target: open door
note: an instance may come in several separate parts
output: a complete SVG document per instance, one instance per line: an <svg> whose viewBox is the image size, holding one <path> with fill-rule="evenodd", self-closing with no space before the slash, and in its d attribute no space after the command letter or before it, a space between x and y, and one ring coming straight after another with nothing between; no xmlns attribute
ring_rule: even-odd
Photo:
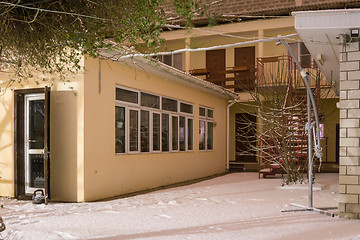
<svg viewBox="0 0 360 240"><path fill-rule="evenodd" d="M50 130L49 132L50 114L49 108L50 98L50 89L47 87L38 89L15 90L15 155L15 197L23 199L30 199L36 189L41 189L44 191L45 195L49 197L49 181L50 171L49 148L50 150L49 142Z"/></svg>

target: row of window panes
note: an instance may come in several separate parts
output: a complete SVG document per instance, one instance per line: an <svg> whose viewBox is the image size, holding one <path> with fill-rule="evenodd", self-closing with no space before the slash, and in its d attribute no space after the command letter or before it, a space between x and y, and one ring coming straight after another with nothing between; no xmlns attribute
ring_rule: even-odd
<svg viewBox="0 0 360 240"><path fill-rule="evenodd" d="M176 100L147 93L134 91L129 90L121 88L116 88L116 100L122 101L127 103L138 104L140 103L141 106L157 109L159 109L164 110L174 112L180 112L189 114L193 114L193 105L182 102ZM138 100L140 95L140 101ZM178 104L180 105L178 108Z"/></svg>
<svg viewBox="0 0 360 240"><path fill-rule="evenodd" d="M129 108L130 107L115 106L115 123L116 121L115 132L116 137L115 146L115 153L138 152L153 152L186 151L193 151L193 119L186 116L181 116L144 110Z"/></svg>

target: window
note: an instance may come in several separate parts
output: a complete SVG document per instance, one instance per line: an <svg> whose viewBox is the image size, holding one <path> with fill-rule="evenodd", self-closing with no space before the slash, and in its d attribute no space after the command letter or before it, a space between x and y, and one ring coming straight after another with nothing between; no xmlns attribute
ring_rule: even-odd
<svg viewBox="0 0 360 240"><path fill-rule="evenodd" d="M187 104L182 102L180 104L180 112L191 114L193 114L193 106L191 104Z"/></svg>
<svg viewBox="0 0 360 240"><path fill-rule="evenodd" d="M207 117L209 118L213 118L213 110L209 109L207 109Z"/></svg>
<svg viewBox="0 0 360 240"><path fill-rule="evenodd" d="M142 92L141 95L141 106L143 106L153 108L159 109L160 107L160 97L158 96Z"/></svg>
<svg viewBox="0 0 360 240"><path fill-rule="evenodd" d="M141 152L149 152L149 148L150 132L149 123L150 125L149 118L149 111L141 110Z"/></svg>
<svg viewBox="0 0 360 240"><path fill-rule="evenodd" d="M185 131L186 127L186 120L184 116L180 116L179 119L179 139L180 147L180 151L185 151L186 149L186 135L185 137L186 133Z"/></svg>
<svg viewBox="0 0 360 240"><path fill-rule="evenodd" d="M169 150L169 131L170 133L169 125L170 127L169 120L169 114L162 114L162 151L164 152L168 152Z"/></svg>
<svg viewBox="0 0 360 240"><path fill-rule="evenodd" d="M118 153L125 153L125 108L123 107L116 107L115 110L115 136L116 134L115 143L115 152Z"/></svg>
<svg viewBox="0 0 360 240"><path fill-rule="evenodd" d="M185 103L178 100L126 88L116 87L115 114L115 153L140 153L163 152L193 151L193 105L189 103Z"/></svg>
<svg viewBox="0 0 360 240"><path fill-rule="evenodd" d="M203 117L206 117L206 109L202 107L199 107L199 115Z"/></svg>
<svg viewBox="0 0 360 240"><path fill-rule="evenodd" d="M139 136L138 131L138 111L136 110L130 110L129 113L129 140L130 152L134 152L138 151L139 148L138 143Z"/></svg>
<svg viewBox="0 0 360 240"><path fill-rule="evenodd" d="M199 107L199 150L213 150L213 138L214 140L213 131L214 126L213 117L213 110L209 108L203 107Z"/></svg>
<svg viewBox="0 0 360 240"><path fill-rule="evenodd" d="M133 103L137 104L138 102L138 93L133 91L127 90L126 89L116 88L116 100L118 100L126 102Z"/></svg>
<svg viewBox="0 0 360 240"><path fill-rule="evenodd" d="M162 110L172 111L173 112L177 112L177 106L178 102L175 100L163 97L162 100Z"/></svg>
<svg viewBox="0 0 360 240"><path fill-rule="evenodd" d="M159 151L161 150L160 145L160 130L161 132L160 125L160 114L158 113L153 113L153 127L152 125L153 132L152 143L153 145L152 150L155 151Z"/></svg>
<svg viewBox="0 0 360 240"><path fill-rule="evenodd" d="M172 116L172 149L173 151L177 151L179 149L178 146L178 117L176 116Z"/></svg>
<svg viewBox="0 0 360 240"><path fill-rule="evenodd" d="M294 54L302 66L302 67L307 68L317 68L317 64L316 63L312 57L310 53L303 42L292 42L294 43L289 43L289 45Z"/></svg>
<svg viewBox="0 0 360 240"><path fill-rule="evenodd" d="M207 123L203 120L200 120L199 123L199 150L206 150L205 145L205 139L206 135L205 128L205 123Z"/></svg>
<svg viewBox="0 0 360 240"><path fill-rule="evenodd" d="M177 53L175 54L161 55L157 57L157 59L167 65L177 68L177 69L182 70L182 53Z"/></svg>
<svg viewBox="0 0 360 240"><path fill-rule="evenodd" d="M193 151L193 119L189 118L188 117L187 129L188 131L187 136L188 140L187 141L188 145L187 146L187 150L191 151L192 149Z"/></svg>
<svg viewBox="0 0 360 240"><path fill-rule="evenodd" d="M213 148L213 122L207 122L207 150L212 150Z"/></svg>

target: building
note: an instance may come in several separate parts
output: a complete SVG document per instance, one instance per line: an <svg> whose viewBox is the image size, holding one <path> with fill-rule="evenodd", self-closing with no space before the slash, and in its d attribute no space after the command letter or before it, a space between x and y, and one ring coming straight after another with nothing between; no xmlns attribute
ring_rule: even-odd
<svg viewBox="0 0 360 240"><path fill-rule="evenodd" d="M316 57L312 57L306 46L297 35L294 26L294 18L287 13L296 9L305 10L317 8L350 7L359 6L359 2L347 1L288 1L279 7L277 1L271 1L263 5L255 5L254 1L248 6L245 2L239 1L235 3L228 1L224 1L213 11L222 11L228 14L220 20L222 24L211 27L196 27L190 31L175 28L162 34L165 40L163 51L174 51L173 55L165 55L160 58L163 62L234 91L239 94L239 102L253 101L252 91L255 87L271 87L263 79L276 74L273 70L288 61L293 62L288 56L289 54L284 46L276 46L276 39L278 35L287 36L287 40L305 69L313 75L312 87L318 91L318 103L320 111L322 131L322 137L321 144L324 151L323 160L323 166L333 171L337 170L337 164L339 160L338 146L339 126L339 111L335 109L338 101L338 93L333 85L336 81L334 76L319 75L319 61ZM247 148L239 137L244 135L240 132L236 132L241 124L236 125L236 119L250 117L248 112L241 104L237 103L230 108L230 164L240 163L247 169L259 169L258 163L262 160L257 156L249 156ZM291 71L298 75L293 80L299 82L299 73L293 65ZM261 123L256 116L252 116L252 121L260 127ZM304 83L296 83L295 89L304 89ZM199 25L204 24L203 20L199 19ZM291 75L287 68L283 70ZM306 110L304 103L302 111ZM289 83L283 83L284 87ZM251 135L255 133L246 132ZM244 139L252 138L248 136Z"/></svg>
<svg viewBox="0 0 360 240"><path fill-rule="evenodd" d="M277 47L276 40L279 34L284 36L301 63L312 77L312 87L316 93L322 128L323 167L336 171L340 159L345 159L344 152L348 140L342 140L345 131L339 118L348 118L336 106L340 98L347 101L338 86L340 77L334 72L322 70L328 63L328 55L333 49L314 54L319 48L308 43L314 40L304 38L295 23L295 18L289 14L293 11L360 7L359 1L327 0L262 1L237 1L225 0L212 6L213 12L222 13L216 26L204 27L207 23L205 18L196 19L194 28L190 31L181 28L182 21L174 20L168 24L170 31L164 31L162 35L165 40L161 51L168 52L157 57L164 65L136 56L133 61L122 62L85 58L84 65L87 70L66 83L53 82L49 94L45 84L31 84L16 87L15 93L7 92L3 97L0 111L12 114L2 114L1 125L4 130L0 140L0 158L4 166L2 172L0 195L21 197L34 191L35 186L48 188L53 200L68 201L89 201L166 185L225 172L232 166L240 165L244 169L258 170L267 166L266 154L277 156L274 152L258 152L265 144L270 147L273 143L267 140L260 142L256 131L263 133L269 129L253 107L254 99L253 93L262 91L262 96L286 94L284 106L295 112L304 112L304 85L298 80L300 75L283 44ZM44 130L51 133L40 148L50 149L50 166L41 162L43 150L28 148L33 140L27 130L31 124L26 118L30 113L31 101L40 101L43 106L43 114L50 113L50 119ZM305 160L305 126L300 124L307 116L293 114L287 120L293 138L300 141L291 143L299 161ZM357 186L352 172L358 168L346 167L340 162L341 179L344 199L355 202L358 195L351 193ZM36 171L39 161L41 167L49 168L50 176L28 177L25 169L31 170L22 158L32 160ZM346 203L340 209L355 207ZM341 65L350 71L350 63ZM348 216L358 217L355 211ZM35 114L42 115L41 111L35 110ZM347 156L346 161L355 160ZM36 185L39 179L43 185ZM342 73L342 77L352 75ZM272 83L271 79L280 79ZM351 120L342 124L350 124ZM349 184L351 190L346 190Z"/></svg>
<svg viewBox="0 0 360 240"><path fill-rule="evenodd" d="M14 85L14 91L6 90L1 99L0 109L2 134L0 140L1 178L0 195L25 199L30 198L36 189L45 189L52 201L63 201L78 202L96 200L167 185L226 172L226 140L227 108L228 100L235 98L236 94L223 88L163 64L140 57L129 58L121 62L89 58L84 58L85 71L80 73L68 82L55 81L38 84L29 82L24 85Z"/></svg>
<svg viewBox="0 0 360 240"><path fill-rule="evenodd" d="M237 92L240 96L236 103L232 103L230 109L229 167L239 165L246 169L260 169L268 163L266 157L261 157L264 151L263 142L272 149L270 141L259 140L259 135L255 131L264 132L264 123L261 116L257 115L256 110L243 108L244 104L251 107L251 103L254 102L254 92L285 93L285 86L292 85L295 78L291 74L300 75L292 65L286 47L276 44L277 35L284 36L303 67L312 77L312 87L316 97L319 110L321 133L321 146L323 150L322 169L340 172L340 203L339 211L341 217L359 218L359 176L358 172L359 158L358 154L359 142L358 135L359 63L358 55L359 47L358 35L359 28L358 1L238 1L223 1L213 8L213 12L225 14L218 20L220 24L212 27L202 27L206 22L204 18L199 18L196 27L190 31L174 29L163 34L166 41L162 51L175 51L171 58L163 56L161 60L192 74ZM303 125L299 126L300 115L293 115L284 122L290 122L289 127L296 141L306 135ZM293 142L294 153L300 161L306 157L305 140L298 144ZM293 87L292 104L300 106L305 100L297 101L304 86L299 83ZM270 79L276 79L284 73L285 83L279 81L272 83ZM249 147L244 146L245 141L254 143L253 152L249 151ZM280 153L269 151L269 155L276 156ZM241 118L246 119L245 124L237 120ZM305 109L293 108L301 113ZM243 132L237 129L254 129ZM293 17L289 15L291 11L296 11ZM182 65L178 64L178 59L182 59ZM178 20L172 24L182 24ZM272 174L266 171L262 175ZM344 9L333 11L328 9ZM279 66L284 66L280 72ZM303 114L302 119L307 117Z"/></svg>

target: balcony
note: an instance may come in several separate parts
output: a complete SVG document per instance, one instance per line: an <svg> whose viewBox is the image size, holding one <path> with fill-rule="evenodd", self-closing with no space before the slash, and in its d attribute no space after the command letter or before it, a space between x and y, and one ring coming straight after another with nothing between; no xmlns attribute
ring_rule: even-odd
<svg viewBox="0 0 360 240"><path fill-rule="evenodd" d="M253 91L255 88L259 91L269 91L275 87L280 88L286 88L290 86L295 89L304 89L305 85L297 68L295 63L290 56L286 55L281 56L261 57L256 59L256 66L244 66L208 69L207 68L190 70L190 74L201 78L223 87L237 92L248 91ZM315 63L303 63L304 70L309 73L311 88L329 88L330 86L322 73Z"/></svg>

